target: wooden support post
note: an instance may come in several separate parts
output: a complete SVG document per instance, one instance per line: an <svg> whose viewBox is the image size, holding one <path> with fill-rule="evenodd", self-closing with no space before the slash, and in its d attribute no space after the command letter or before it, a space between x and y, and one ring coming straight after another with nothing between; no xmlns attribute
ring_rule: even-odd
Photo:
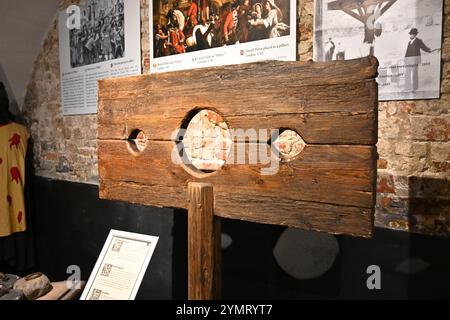
<svg viewBox="0 0 450 320"><path fill-rule="evenodd" d="M214 201L213 188L212 184L204 183L189 183L188 186L188 288L188 298L191 300L207 300L220 298L221 282L220 278L221 234L220 221L218 217L214 217Z"/></svg>

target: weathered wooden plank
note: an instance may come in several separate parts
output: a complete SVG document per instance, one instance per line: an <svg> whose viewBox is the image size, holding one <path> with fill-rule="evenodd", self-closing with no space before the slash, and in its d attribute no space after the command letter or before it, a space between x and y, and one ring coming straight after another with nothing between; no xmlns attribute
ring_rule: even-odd
<svg viewBox="0 0 450 320"><path fill-rule="evenodd" d="M214 185L216 216L324 231L369 236L373 225L373 210L375 203L377 120L377 60L369 57L357 60L320 63L278 62L273 61L184 71L101 81L99 85L99 110L98 117L100 197L156 206L187 208L187 185L192 182L204 182ZM201 175L188 166L174 163L171 159L175 144L176 133L192 110L205 108L214 110L222 115L230 129L270 129L289 128L298 132L308 145L297 158L290 162L272 162L280 165L275 175L260 175L270 164L253 163L233 164L230 161L215 173ZM131 154L126 140L134 129L143 130L149 140L147 147L143 152ZM258 146L264 146L266 153L269 147L265 141L258 141ZM255 142L235 145L256 146Z"/></svg>
<svg viewBox="0 0 450 320"><path fill-rule="evenodd" d="M256 199L243 194L236 193L216 198L216 205L219 210L218 216L225 218L238 219L257 223L281 225L309 230L323 231L334 234L347 234L368 237L372 235L373 229L373 208L361 208L350 206L339 206L321 203L296 201L280 197L262 198Z"/></svg>
<svg viewBox="0 0 450 320"><path fill-rule="evenodd" d="M362 7L366 8L380 4L380 0L374 0L352 1L341 1L337 0L339 1L332 1L328 3L328 10L346 10L353 11L351 10L361 9Z"/></svg>
<svg viewBox="0 0 450 320"><path fill-rule="evenodd" d="M133 95L130 99L123 90L116 93L117 97L100 96L104 106L100 108L101 115L100 120L114 120L126 115L133 116L137 114L142 117L149 112L157 114L164 114L166 118L185 116L179 112L185 112L195 107L202 108L214 107L226 109L228 115L253 115L258 114L275 115L281 113L307 113L330 112L360 112L367 111L373 108L368 102L372 102L376 88L376 84L373 79L365 79L350 83L340 83L332 85L319 85L312 83L307 86L300 86L297 82L293 82L289 85L282 87L277 85L266 88L262 87L261 81L255 81L250 88L236 88L235 84L215 90L211 87L209 91L192 90L192 83L181 82L174 88L167 88L162 86L156 90L148 88L142 90L142 95L134 90L131 91ZM127 87L130 78L121 78L123 87ZM163 109L158 108L160 104L165 105ZM255 105L259 108L251 108Z"/></svg>
<svg viewBox="0 0 450 320"><path fill-rule="evenodd" d="M227 84L236 87L237 83L242 90L242 85L257 83L262 88L272 88L276 85L279 89L295 85L330 85L342 83L350 83L364 79L374 79L377 75L378 62L373 56L359 59L343 61L323 62L291 62L269 61L217 67L206 68L156 74L150 76L138 76L103 80L99 82L99 91L101 99L119 97L134 98L138 95L145 95L148 90L156 90L160 88L170 88L175 89L179 85L186 85L191 90L195 89L204 92L212 90L216 92L223 86Z"/></svg>
<svg viewBox="0 0 450 320"><path fill-rule="evenodd" d="M247 117L237 116L233 116L226 118L233 128L239 128L243 130L253 129L254 127L271 129L288 128L297 132L304 140L307 144L346 144L371 145L377 142L377 126L373 124L377 116L373 113L343 113L282 114L274 116L263 116L253 117L251 122Z"/></svg>
<svg viewBox="0 0 450 320"><path fill-rule="evenodd" d="M283 128L288 128L295 131L301 135L305 142L312 144L353 144L370 145L376 143L377 137L376 133L377 127L374 123L377 115L373 113L348 113L342 112L340 113L302 114L280 114L272 116L230 116L225 118L230 128L246 130L251 129L265 129L269 130ZM143 130L150 140L171 140L182 122L182 118L177 119L173 118L162 121L160 117L156 118L146 117L142 119L131 116L121 123L112 122L108 125L103 124L99 125L99 134L101 134L103 139L126 139L133 130L138 129ZM162 124L167 122L167 126Z"/></svg>
<svg viewBox="0 0 450 320"><path fill-rule="evenodd" d="M189 300L204 300L219 299L220 295L220 273L221 235L220 221L218 217L214 217L214 204L213 185L204 183L189 183L187 192L188 194L188 293Z"/></svg>
<svg viewBox="0 0 450 320"><path fill-rule="evenodd" d="M251 84L253 89L244 92L235 86L218 91L210 90L201 94L190 89L187 83L181 83L175 88L160 88L154 91L145 90L152 93L152 97L105 99L100 100L99 123L98 130L100 139L125 139L131 130L138 128L144 130L149 138L155 140L170 140L174 130L179 128L187 114L195 108L211 108L223 115L229 127L233 129L273 129L289 127L299 132L308 143L333 144L376 144L377 128L376 84L374 80L366 80L350 84L339 84L332 86L315 86L302 89L295 86L260 89L258 83Z"/></svg>
<svg viewBox="0 0 450 320"><path fill-rule="evenodd" d="M360 208L353 206L344 206L312 202L290 200L276 194L269 197L254 196L245 192L237 192L231 193L226 190L215 190L215 208L214 214L219 217L242 220L266 224L272 224L309 230L314 230L337 234L348 234L359 236L368 237L372 235L373 223L373 208ZM140 204L165 207L187 208L188 204L186 196L187 186L168 187L159 185L155 186L138 184L130 182L108 180L104 179L100 185L100 199L112 199Z"/></svg>
<svg viewBox="0 0 450 320"><path fill-rule="evenodd" d="M235 164L236 161L226 164L217 172L207 177L197 178L188 173L183 167L172 161L172 153L176 144L166 141L149 141L147 148L137 156L130 153L127 141L113 140L99 140L99 153L102 155L99 160L99 175L110 180L127 181L150 185L164 185L171 188L180 186L185 187L189 181L200 181L212 183L218 191L228 188L241 192L254 195L269 196L282 192L283 198L297 200L357 206L369 208L374 205L374 188L375 148L371 146L346 146L308 145L298 158L290 162L285 163L281 162L275 175L261 175L261 169L270 167L270 163L262 164L249 164L248 152L254 147L249 144L243 149L246 153L244 164ZM269 154L269 145L260 143L257 148L266 148L265 154ZM235 185L239 185L239 189L235 189ZM238 151L237 147L233 150Z"/></svg>

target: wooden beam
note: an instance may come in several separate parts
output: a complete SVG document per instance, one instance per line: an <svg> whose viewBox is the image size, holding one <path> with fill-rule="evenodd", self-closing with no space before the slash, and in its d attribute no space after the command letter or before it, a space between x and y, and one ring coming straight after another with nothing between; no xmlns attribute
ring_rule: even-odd
<svg viewBox="0 0 450 320"><path fill-rule="evenodd" d="M188 208L186 195L190 181L214 184L215 216L344 234L371 236L375 201L377 124L377 61L372 56L360 59L322 63L266 61L262 62L104 80L99 85L98 139L100 188L100 197L162 207ZM288 162L280 160L270 153L271 147L265 137L252 138L243 143L234 142L233 148L244 147L246 161L239 163L227 160L224 166L215 172L206 174L187 165L172 161L173 155L178 156L176 146L182 144L175 136L195 109L212 109L221 114L229 128L244 131L250 129L255 131L287 128L299 132L307 145L296 158ZM148 139L146 148L140 152L132 152L127 139L134 129L143 130ZM249 163L250 151L254 147L269 157L269 162ZM264 175L261 170L276 165L274 174Z"/></svg>
<svg viewBox="0 0 450 320"><path fill-rule="evenodd" d="M398 1L396 0L388 0L388 2L381 10L380 17L394 4Z"/></svg>
<svg viewBox="0 0 450 320"><path fill-rule="evenodd" d="M278 163L273 159L275 165L279 164L278 171L273 175L261 175L262 168L268 168L271 164L227 163L217 172L206 177L194 177L186 171L184 166L174 163L171 158L175 146L173 142L159 141L149 141L147 147L141 154L134 156L129 153L127 146L128 141L112 141L104 140L99 143L99 152L104 156L99 159L99 174L104 179L134 183L151 186L167 187L167 194L178 188L183 195L189 182L206 182L215 185L216 199L234 194L245 194L254 200L275 196L300 201L313 201L318 203L357 206L370 209L374 203L373 185L375 165L376 149L370 146L308 145L298 158L291 161ZM268 144L264 143L256 146L248 145L242 146L246 153L244 159L248 159L250 150L260 150L267 149L266 154L270 152ZM265 205L277 212L277 203L271 199ZM253 212L257 213L260 208L259 203L255 202ZM127 192L123 195L133 197L131 193ZM219 212L223 208L215 206ZM240 149L237 145L235 151ZM187 208L184 204L181 208Z"/></svg>
<svg viewBox="0 0 450 320"><path fill-rule="evenodd" d="M365 16L361 16L357 14L350 9L345 9L345 8L341 10L355 19L363 23L364 24L366 23L367 19Z"/></svg>
<svg viewBox="0 0 450 320"><path fill-rule="evenodd" d="M224 190L219 191L215 190L215 203L216 209L214 214L219 217L241 220L258 223L277 225L288 227L319 231L335 234L345 234L363 237L371 237L373 230L373 208L362 208L350 205L337 205L287 199L276 194L271 196L259 197L242 192L232 192ZM167 187L159 185L144 185L135 183L109 180L102 180L100 184L100 199L111 199L152 206L175 208L187 208L186 187Z"/></svg>
<svg viewBox="0 0 450 320"><path fill-rule="evenodd" d="M214 205L213 185L204 183L189 183L188 188L188 289L188 296L190 300L208 300L220 298L220 271L221 235L219 218L215 218L213 213Z"/></svg>
<svg viewBox="0 0 450 320"><path fill-rule="evenodd" d="M267 61L234 65L196 69L147 75L132 76L124 78L112 78L99 81L99 99L118 98L128 98L133 99L143 97L151 98L161 88L165 93L168 89L174 97L182 93L181 97L198 92L205 93L214 88L213 94L221 94L222 88L235 87L237 82L247 86L252 85L262 89L272 89L277 88L281 90L286 87L296 87L316 85L329 85L347 83L368 79L372 79L377 76L378 63L375 57L366 57L357 59L341 61L321 62L297 62ZM270 76L270 82L265 78L260 78ZM195 79L195 86L193 87L192 79ZM189 87L189 91L181 90ZM182 88L175 86L180 84ZM166 97L171 97L168 93Z"/></svg>
<svg viewBox="0 0 450 320"><path fill-rule="evenodd" d="M172 140L174 130L180 127L185 116L194 108L212 108L222 114L230 129L240 129L257 128L265 129L290 128L297 131L307 143L334 144L359 144L370 145L376 143L377 137L377 85L373 79L332 85L321 85L299 86L297 82L283 83L276 86L268 87L260 83L257 76L252 82L242 81L247 88L262 87L257 90L247 90L243 95L241 89L232 84L220 85L221 90L203 91L199 97L196 91L191 89L189 83L180 79L178 84L173 83L175 94L168 93L168 89L163 86L152 91L152 96L137 96L131 99L119 96L104 98L100 101L101 114L98 121L98 131L99 139L114 139L125 140L133 129L140 128L150 140ZM130 92L137 92L131 86ZM124 81L124 87L130 84Z"/></svg>
<svg viewBox="0 0 450 320"><path fill-rule="evenodd" d="M328 10L355 10L362 7L367 7L373 5L382 4L387 1L391 2L391 1L395 2L398 0L362 0L364 1L356 0L338 0L328 3Z"/></svg>

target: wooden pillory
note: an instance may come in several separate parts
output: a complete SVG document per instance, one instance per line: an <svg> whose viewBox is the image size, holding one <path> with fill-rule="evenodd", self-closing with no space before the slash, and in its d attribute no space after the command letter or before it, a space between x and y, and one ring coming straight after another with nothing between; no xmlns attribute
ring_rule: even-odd
<svg viewBox="0 0 450 320"><path fill-rule="evenodd" d="M377 60L371 56L363 59L322 63L302 62L264 62L105 80L99 83L98 143L99 153L100 197L153 206L188 209L189 299L211 299L220 297L220 217L341 234L369 237L372 233L375 200L377 124ZM262 164L226 164L215 173L201 173L184 164L173 163L172 156L178 137L172 133L183 127L194 109L211 109L222 115L230 129L273 129L288 128L297 132L306 141L306 146L297 158L291 161L280 161L278 173L272 175L261 175ZM145 149L134 149L130 138L141 129L147 138ZM249 145L253 143L270 148L268 141L246 141L235 141Z"/></svg>

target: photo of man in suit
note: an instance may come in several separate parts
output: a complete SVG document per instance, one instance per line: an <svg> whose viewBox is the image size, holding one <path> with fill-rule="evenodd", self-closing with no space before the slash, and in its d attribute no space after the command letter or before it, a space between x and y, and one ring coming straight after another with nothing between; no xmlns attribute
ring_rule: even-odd
<svg viewBox="0 0 450 320"><path fill-rule="evenodd" d="M435 49L433 50L426 46L422 39L417 37L418 33L418 28L412 28L409 33L410 40L408 44L405 56L405 91L411 92L418 91L419 83L418 70L421 63L421 51L429 53L440 50L441 49Z"/></svg>

